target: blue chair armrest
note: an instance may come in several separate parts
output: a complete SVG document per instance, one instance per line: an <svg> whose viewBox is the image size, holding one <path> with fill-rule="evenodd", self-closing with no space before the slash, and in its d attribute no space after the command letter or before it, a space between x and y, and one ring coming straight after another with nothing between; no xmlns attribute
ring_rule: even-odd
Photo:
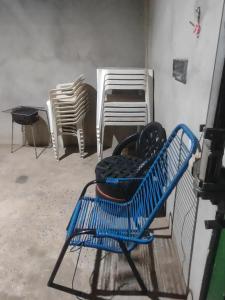
<svg viewBox="0 0 225 300"><path fill-rule="evenodd" d="M137 180L141 180L144 178L142 177L132 177L120 178L116 178L108 177L105 179L105 183L108 184L117 184L121 182L133 181L135 180L139 181Z"/></svg>
<svg viewBox="0 0 225 300"><path fill-rule="evenodd" d="M109 233L102 231L97 230L96 233L96 237L98 237L105 238L103 237L111 238L117 240L128 242L133 242L137 244L148 244L153 241L154 237L154 235L150 234L146 236L146 235L141 238L138 238L132 237L116 234Z"/></svg>

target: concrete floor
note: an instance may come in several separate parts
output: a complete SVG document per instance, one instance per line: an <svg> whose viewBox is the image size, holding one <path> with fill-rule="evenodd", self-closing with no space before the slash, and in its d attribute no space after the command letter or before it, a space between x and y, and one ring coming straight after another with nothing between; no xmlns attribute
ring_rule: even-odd
<svg viewBox="0 0 225 300"><path fill-rule="evenodd" d="M25 147L11 154L8 146L0 146L0 187L1 191L0 198L1 207L0 212L0 239L1 243L0 250L0 300L34 300L64 300L75 299L76 297L47 287L47 282L50 274L65 238L65 229L70 216L82 188L86 182L94 178L94 168L96 164L96 153L83 160L79 158L79 153L74 153L59 162L55 160L52 149L47 149L36 161L32 147ZM89 291L91 274L93 270L96 252L89 249L82 252L78 270L79 274L76 278L76 287L85 291ZM58 282L70 286L76 260L77 253L69 253L57 278ZM116 296L112 299L146 299L142 296ZM180 273L176 271L180 278Z"/></svg>
<svg viewBox="0 0 225 300"><path fill-rule="evenodd" d="M51 270L59 253L60 248L65 238L65 229L71 213L78 197L81 191L81 187L89 180L94 178L94 167L96 163L96 156L94 155L83 160L79 159L79 154L75 153L58 162L55 160L52 149L48 149L36 160L34 156L33 148L25 147L11 154L9 146L0 146L0 201L1 205L0 214L0 238L1 242L0 253L0 300L35 299L41 300L74 299L75 297L50 289L46 285Z"/></svg>

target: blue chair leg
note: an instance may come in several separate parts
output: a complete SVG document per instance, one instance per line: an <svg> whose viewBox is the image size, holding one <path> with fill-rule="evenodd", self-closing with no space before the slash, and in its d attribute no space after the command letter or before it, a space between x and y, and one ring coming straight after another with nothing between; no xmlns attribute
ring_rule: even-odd
<svg viewBox="0 0 225 300"><path fill-rule="evenodd" d="M93 234L93 230L80 230L82 231L77 230L79 231L75 233L71 236L67 238L62 248L58 258L52 272L47 285L50 287L75 295L79 297L83 297L85 299L92 299L93 295L82 292L56 283L54 283L55 278L62 262L66 252L70 244L70 242L74 236L84 233L88 233ZM140 287L143 292L147 293L147 289L135 265L126 246L123 241L118 241L122 251L124 254L133 273ZM104 300L103 298L99 297L95 297L96 300Z"/></svg>
<svg viewBox="0 0 225 300"><path fill-rule="evenodd" d="M119 241L120 246L125 256L132 271L142 291L147 293L147 289L137 269L131 257L129 252L126 247L126 246L123 242Z"/></svg>
<svg viewBox="0 0 225 300"><path fill-rule="evenodd" d="M54 281L62 262L66 252L70 244L71 239L78 234L74 234L74 235L66 239L66 240L62 248L58 258L52 272L48 282L47 284L48 286L61 291L80 297L84 299L89 299L89 300L93 299L93 295L67 287L60 284L55 283ZM106 300L103 298L99 297L95 296L94 300Z"/></svg>

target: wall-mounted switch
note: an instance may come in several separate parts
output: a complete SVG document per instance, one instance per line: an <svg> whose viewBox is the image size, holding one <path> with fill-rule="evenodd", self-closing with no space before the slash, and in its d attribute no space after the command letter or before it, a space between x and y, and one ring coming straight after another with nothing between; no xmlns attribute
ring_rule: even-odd
<svg viewBox="0 0 225 300"><path fill-rule="evenodd" d="M187 59L174 59L173 62L173 76L175 79L176 80L181 82L185 84L186 84L187 79L187 75L188 61Z"/></svg>

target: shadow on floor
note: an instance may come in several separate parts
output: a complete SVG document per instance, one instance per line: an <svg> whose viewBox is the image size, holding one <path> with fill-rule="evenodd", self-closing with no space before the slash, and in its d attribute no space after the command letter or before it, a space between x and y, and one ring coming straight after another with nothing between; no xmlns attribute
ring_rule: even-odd
<svg viewBox="0 0 225 300"><path fill-rule="evenodd" d="M79 149L78 146L74 145L70 145L65 148L65 153L61 156L60 156L59 160L62 160L71 155L75 153L79 153ZM96 147L88 147L87 152L85 152L85 154L84 158L86 158L92 155L97 152Z"/></svg>
<svg viewBox="0 0 225 300"><path fill-rule="evenodd" d="M156 300L162 297L173 299L186 299L186 289L175 248L171 238L160 238L155 240L157 242L148 246L140 246L132 252L132 258L147 288L148 293L141 291L133 274L123 254L118 254L120 255L109 253L103 255L102 251L98 250L96 256L92 283L91 284L91 299L97 299L96 296L104 297L115 296L146 296L152 299Z"/></svg>
<svg viewBox="0 0 225 300"><path fill-rule="evenodd" d="M62 160L69 156L74 154L75 153L79 153L79 151L78 146L74 145L70 145L65 148L65 153L61 156L60 156L59 160ZM96 146L89 146L85 152L85 154L84 159L89 157L96 153L97 151ZM104 147L104 150L110 149L110 147L106 147L108 146Z"/></svg>
<svg viewBox="0 0 225 300"><path fill-rule="evenodd" d="M116 254L99 250L96 251L95 261L93 270L89 278L90 289L90 293L69 289L65 287L59 289L64 291L86 299L100 300L105 299L111 299L115 296L128 296L136 296L136 298L147 297L156 300L163 297L171 299L187 299L187 291L182 273L181 267L177 253L176 247L171 237L159 237L154 240L154 242L147 246L146 245L140 246L134 249L131 254L133 260L142 278L147 289L147 292L141 290L123 254ZM80 275L78 271L73 278L74 284L76 283L76 277ZM77 268L77 270L82 270L82 264Z"/></svg>

